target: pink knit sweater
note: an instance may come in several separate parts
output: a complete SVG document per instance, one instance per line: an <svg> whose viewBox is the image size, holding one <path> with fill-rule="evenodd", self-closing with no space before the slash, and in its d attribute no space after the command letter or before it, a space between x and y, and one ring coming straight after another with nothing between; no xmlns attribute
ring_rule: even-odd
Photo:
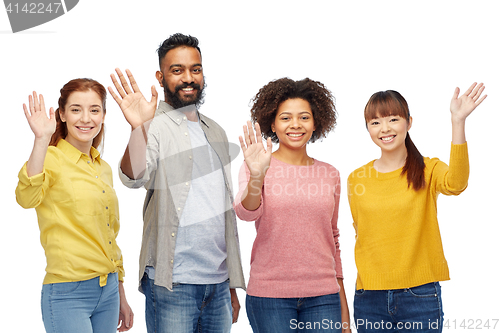
<svg viewBox="0 0 500 333"><path fill-rule="evenodd" d="M331 165L315 160L312 166L299 166L287 164L273 157L264 181L260 207L254 211L246 210L241 203L241 197L250 176L247 166L244 162L239 175L239 192L235 199L234 208L239 218L246 221L254 221L257 233L252 249L250 277L247 292L251 296L281 298L310 297L335 293L340 291L337 278L343 278L338 238L339 234L337 224L340 190L340 179L338 171Z"/></svg>

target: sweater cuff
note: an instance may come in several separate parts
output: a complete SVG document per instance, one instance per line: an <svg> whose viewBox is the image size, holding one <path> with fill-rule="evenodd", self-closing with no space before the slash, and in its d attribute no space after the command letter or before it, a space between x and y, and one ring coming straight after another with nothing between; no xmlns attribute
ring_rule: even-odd
<svg viewBox="0 0 500 333"><path fill-rule="evenodd" d="M467 159L468 161L468 149L467 142L466 142L462 144L451 144L450 159L451 160L462 160Z"/></svg>
<svg viewBox="0 0 500 333"><path fill-rule="evenodd" d="M234 209L236 213L236 214L241 220L248 221L254 221L258 219L262 214L263 206L262 199L261 202L258 208L257 209L252 211L247 209L242 205L241 201L234 205Z"/></svg>

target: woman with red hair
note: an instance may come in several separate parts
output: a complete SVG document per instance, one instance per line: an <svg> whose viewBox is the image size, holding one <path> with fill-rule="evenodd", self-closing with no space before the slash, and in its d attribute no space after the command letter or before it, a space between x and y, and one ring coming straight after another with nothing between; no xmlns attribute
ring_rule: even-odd
<svg viewBox="0 0 500 333"><path fill-rule="evenodd" d="M42 289L42 315L46 332L99 333L116 332L119 323L119 331L126 331L133 326L133 314L127 302L122 284L124 274L122 256L116 240L119 229L118 201L113 187L111 168L101 157L97 148L103 143L106 91L102 85L92 79L74 79L62 87L57 110L50 109L47 117L43 96L34 92L29 98L29 107L23 104L24 112L35 137L32 153L19 173L19 181L16 191L17 201L23 208L36 208L41 236L41 241L47 260L46 274Z"/></svg>

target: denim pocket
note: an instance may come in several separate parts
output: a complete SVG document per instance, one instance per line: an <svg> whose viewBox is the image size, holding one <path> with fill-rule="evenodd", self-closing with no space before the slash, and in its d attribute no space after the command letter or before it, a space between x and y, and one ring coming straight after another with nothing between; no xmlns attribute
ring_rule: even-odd
<svg viewBox="0 0 500 333"><path fill-rule="evenodd" d="M52 284L52 294L62 295L69 294L77 290L81 283L81 281L78 281L74 282L68 282L56 283Z"/></svg>
<svg viewBox="0 0 500 333"><path fill-rule="evenodd" d="M436 287L437 282L432 282L434 283L430 283L410 288L408 288L409 293L414 296L417 297L437 297L438 295L438 290L437 285Z"/></svg>
<svg viewBox="0 0 500 333"><path fill-rule="evenodd" d="M365 292L365 290L363 289L358 289L360 290L355 290L355 296L362 296Z"/></svg>

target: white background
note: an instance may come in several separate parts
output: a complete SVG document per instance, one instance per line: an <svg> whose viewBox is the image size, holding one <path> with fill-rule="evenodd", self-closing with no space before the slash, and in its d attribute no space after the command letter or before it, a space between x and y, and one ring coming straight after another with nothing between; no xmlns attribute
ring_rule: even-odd
<svg viewBox="0 0 500 333"><path fill-rule="evenodd" d="M338 167L341 173L343 189L339 220L345 283L351 314L356 270L353 257L354 233L345 190L347 177L352 170L379 156L379 150L371 141L364 125L363 109L369 97L378 90L395 89L407 99L414 119L411 133L413 140L424 156L437 157L448 163L451 135L449 102L456 86L465 91L473 81L485 82L488 98L467 120L466 131L469 145L471 172L468 190L458 197L440 196L438 213L445 252L450 267L451 281L442 282L445 319L458 326L462 320L479 322L500 317L498 280L499 220L498 134L500 73L498 63L500 58L498 6L496 1L307 1L303 2L277 1L219 2L213 1L115 1L82 0L75 8L62 17L24 32L12 34L6 12L0 9L0 79L2 132L2 227L0 236L2 304L0 325L14 332L43 332L40 307L40 291L44 275L45 261L34 210L24 210L14 201L17 173L30 154L33 138L21 107L33 90L44 94L48 106L56 106L60 88L70 79L89 76L107 86L111 84L109 76L116 67L131 69L142 90L149 100L151 84L163 95L154 75L158 67L156 49L165 38L178 31L199 38L207 84L206 101L201 110L224 127L231 142L237 143L242 126L249 117L249 102L259 88L271 80L286 76L295 79L309 78L323 82L335 94L339 116L337 129L324 140L309 146L309 155ZM118 238L125 260L127 297L136 315L133 332L145 332L144 297L137 291L138 259L142 230L142 207L145 191L125 188L117 178L117 163L128 141L129 127L115 102L108 97L104 158L114 169L116 190L119 198L122 228ZM245 276L248 281L250 253L255 233L254 224L238 221ZM233 326L233 332L251 332L244 308L244 291L238 291L242 307L238 323ZM242 162L241 153L233 163L233 184L237 189L237 172Z"/></svg>

